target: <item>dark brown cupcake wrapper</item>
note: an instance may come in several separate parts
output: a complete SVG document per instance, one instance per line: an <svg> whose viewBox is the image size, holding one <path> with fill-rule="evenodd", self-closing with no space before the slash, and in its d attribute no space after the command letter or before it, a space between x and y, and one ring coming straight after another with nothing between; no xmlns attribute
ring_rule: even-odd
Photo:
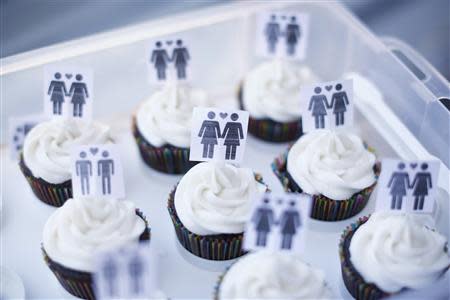
<svg viewBox="0 0 450 300"><path fill-rule="evenodd" d="M289 122L285 123L278 122L267 118L265 119L253 119L250 114L248 126L248 131L254 136L266 141L279 143L284 142L294 141L298 139L302 134L302 122L300 118L298 121ZM243 99L243 87L241 83L238 92L238 97L239 105L241 109L245 110Z"/></svg>
<svg viewBox="0 0 450 300"><path fill-rule="evenodd" d="M170 145L165 145L160 147L156 147L150 144L143 136L137 127L135 117L133 120L132 131L141 156L145 163L152 168L161 172L172 174L184 174L197 163L189 160L190 149L186 148L180 148Z"/></svg>
<svg viewBox="0 0 450 300"><path fill-rule="evenodd" d="M340 221L354 216L363 210L369 200L370 196L376 185L376 181L374 184L353 195L348 200L334 200L322 195L312 195L311 218L324 221ZM272 169L276 176L280 181L283 187L286 192L294 192L303 193L302 189L296 184L287 170L287 158L290 146L283 154L277 157L271 165ZM377 180L381 170L381 166L378 161L374 166L374 170Z"/></svg>
<svg viewBox="0 0 450 300"><path fill-rule="evenodd" d="M50 258L45 250L41 244L41 248L43 255L44 260L46 264L54 274L64 289L71 294L77 297L85 299L95 299L95 294L93 280L93 274L89 272L80 271L68 268L54 261ZM148 223L144 215L138 210L136 210L136 214L144 220L146 228L139 238L139 242L148 242L150 239L150 228L148 227Z"/></svg>
<svg viewBox="0 0 450 300"><path fill-rule="evenodd" d="M30 169L26 166L22 154L20 157L19 165L21 170L28 182L35 196L43 202L47 204L52 206L59 207L63 205L67 199L72 198L72 184L71 179L59 184L53 184L46 181L41 178L34 177Z"/></svg>
<svg viewBox="0 0 450 300"><path fill-rule="evenodd" d="M230 234L208 235L204 236L198 235L188 230L182 223L177 214L174 203L174 198L177 186L175 187L169 196L168 203L168 208L169 214L173 223L176 235L180 243L186 250L199 257L210 260L230 260L241 256L246 253L242 250L243 239L243 233L235 234ZM255 178L258 182L263 183L261 175L255 174Z"/></svg>

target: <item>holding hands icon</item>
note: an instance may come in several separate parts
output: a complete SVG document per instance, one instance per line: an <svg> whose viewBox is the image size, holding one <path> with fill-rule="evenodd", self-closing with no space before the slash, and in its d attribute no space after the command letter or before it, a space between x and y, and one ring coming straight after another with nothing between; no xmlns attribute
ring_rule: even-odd
<svg viewBox="0 0 450 300"><path fill-rule="evenodd" d="M155 48L152 52L151 56L150 61L154 66L157 72L157 80L167 80L166 71L169 65L173 63L175 68L177 72L177 79L187 79L186 70L190 57L188 49L183 45L183 41L179 39L175 41L176 46L173 48L171 56L169 56L168 52L163 46L163 42L159 41L155 42ZM166 46L171 46L174 42L171 40L166 42Z"/></svg>

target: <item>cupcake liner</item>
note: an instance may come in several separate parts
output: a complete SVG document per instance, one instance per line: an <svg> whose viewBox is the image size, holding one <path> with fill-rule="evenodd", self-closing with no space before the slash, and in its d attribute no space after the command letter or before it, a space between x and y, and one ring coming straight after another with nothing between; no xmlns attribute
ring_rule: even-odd
<svg viewBox="0 0 450 300"><path fill-rule="evenodd" d="M297 121L290 122L284 123L278 122L267 118L265 119L255 119L250 116L248 126L248 131L253 135L257 137L266 141L279 143L283 142L287 142L297 140L302 134L302 123L301 119ZM239 105L241 109L245 110L243 102L243 96L242 85L240 85L238 93L238 97Z"/></svg>
<svg viewBox="0 0 450 300"><path fill-rule="evenodd" d="M338 221L350 218L361 212L366 205L376 185L376 181L374 184L353 195L348 200L333 200L323 195L312 195L312 199L311 218L324 221ZM272 164L272 169L276 176L280 181L283 187L286 192L294 192L303 193L302 189L296 184L287 170L287 158L290 146L283 154L276 158ZM378 161L374 166L374 171L377 179L381 171L381 165Z"/></svg>
<svg viewBox="0 0 450 300"><path fill-rule="evenodd" d="M152 168L164 173L173 174L184 174L198 162L189 161L190 150L187 148L180 148L169 145L165 145L160 147L156 147L150 144L143 136L137 127L135 117L133 120L132 131L141 156L145 163Z"/></svg>
<svg viewBox="0 0 450 300"><path fill-rule="evenodd" d="M45 250L41 244L41 248L43 255L44 260L47 265L54 274L64 289L71 294L77 297L85 299L95 299L95 296L93 280L93 274L89 272L80 271L68 268L54 261L50 258ZM146 242L150 240L150 231L147 220L139 210L136 210L136 214L144 220L146 228L139 238L139 242Z"/></svg>
<svg viewBox="0 0 450 300"><path fill-rule="evenodd" d="M231 268L233 264L229 266L228 266L222 274L220 274L214 287L213 291L213 295L212 299L214 300L218 300L220 299L219 295L220 289L220 287L226 274L230 268Z"/></svg>
<svg viewBox="0 0 450 300"><path fill-rule="evenodd" d="M199 257L210 260L230 260L242 256L246 252L242 249L243 239L243 233L235 234L228 234L208 235L204 236L198 235L188 230L182 223L178 217L175 207L174 198L177 187L175 187L169 195L168 204L168 210L175 229L176 235L180 243L186 250ZM255 173L255 178L258 182L263 183L261 176Z"/></svg>
<svg viewBox="0 0 450 300"><path fill-rule="evenodd" d="M59 184L53 184L46 181L41 178L34 177L30 169L26 166L22 154L20 157L19 165L22 172L26 178L33 192L38 199L47 204L53 206L58 207L62 206L67 199L72 198L72 184L71 179Z"/></svg>

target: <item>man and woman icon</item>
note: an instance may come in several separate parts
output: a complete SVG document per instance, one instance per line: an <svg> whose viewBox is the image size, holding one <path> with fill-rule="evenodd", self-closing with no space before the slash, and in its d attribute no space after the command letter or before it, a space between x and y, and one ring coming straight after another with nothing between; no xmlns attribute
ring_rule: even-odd
<svg viewBox="0 0 450 300"><path fill-rule="evenodd" d="M275 220L275 215L268 198L264 198L261 205L257 208L252 217L251 221L254 225L257 234L256 237L256 246L262 247L266 246L268 234L272 231L274 226L278 227L279 233L282 235L280 249L291 249L293 239L297 233L298 229L302 224L300 215L296 207L296 201L289 201L288 207L281 213L279 220ZM280 201L277 205L281 205L284 202Z"/></svg>
<svg viewBox="0 0 450 300"><path fill-rule="evenodd" d="M76 162L75 166L76 172L76 176L80 177L81 191L83 195L90 195L90 181L93 175L92 164L91 160L87 158L87 154L85 151L81 151L79 155L81 157ZM109 151L102 151L102 159L98 160L97 167L98 172L97 176L101 177L102 189L102 194L104 195L111 194L111 177L115 174L114 169L114 162L109 156Z"/></svg>
<svg viewBox="0 0 450 300"><path fill-rule="evenodd" d="M402 162L397 165L398 170L392 174L387 186L390 190L390 193L392 197L391 204L391 209L401 210L403 198L407 195L407 190L414 189L412 194L414 197L414 201L413 210L423 210L424 206L425 198L432 187L432 182L431 173L427 171L428 167L428 163L422 163L420 167L421 171L417 172L412 183L410 185L410 180L408 172L403 170L405 170L406 164ZM418 165L412 164L412 167L414 168Z"/></svg>
<svg viewBox="0 0 450 300"><path fill-rule="evenodd" d="M276 47L280 38L285 37L286 49L288 55L291 56L295 55L297 45L300 38L300 26L297 22L296 16L291 16L284 30L285 31L281 30L280 22L277 20L277 16L274 14L272 14L269 21L266 25L264 35L265 33L269 53L273 54L276 53ZM281 19L286 19L286 16L280 16Z"/></svg>
<svg viewBox="0 0 450 300"><path fill-rule="evenodd" d="M73 106L73 117L82 117L83 113L83 106L86 102L86 98L89 98L89 96L86 83L82 82L83 77L80 73L75 76L75 81L72 83L68 93L66 88L65 81L61 79L62 77L61 73L57 72L54 75L54 79L50 83L47 94L50 95L50 100L53 104L53 114L58 115L62 115L62 106L65 101L65 97L71 97L71 102Z"/></svg>
<svg viewBox="0 0 450 300"><path fill-rule="evenodd" d="M225 156L225 160L236 160L236 155L237 147L240 146L240 140L245 138L241 122L237 122L240 116L236 113L232 113L230 117L231 121L227 122L222 132L218 121L216 119L216 112L210 111L207 115L208 119L203 121L200 129L198 135L201 139L201 144L203 144L203 151L202 158L214 158L214 148L218 143L218 139L224 139L223 145L226 147ZM220 113L221 117L225 118L228 114Z"/></svg>
<svg viewBox="0 0 450 300"><path fill-rule="evenodd" d="M183 46L183 42L180 38L176 42L176 47L174 48L170 57L169 56L166 49L163 48L163 44L161 41L157 41L155 44L156 49L153 50L151 55L150 62L153 63L155 68L157 72L157 80L166 80L166 71L169 64L173 62L175 67L177 71L177 79L186 79L186 69L188 62L190 58L189 52L187 48ZM168 41L166 44L171 45L173 41Z"/></svg>
<svg viewBox="0 0 450 300"><path fill-rule="evenodd" d="M336 92L332 94L331 103L328 103L327 97L322 93L322 87L315 87L314 94L311 98L308 107L308 111L310 111L315 120L315 129L325 128L325 117L327 114L327 109L333 109L333 114L335 114L335 125L338 126L344 125L344 115L347 110L347 106L349 105L349 100L346 92L342 90L342 84L338 83L335 87ZM331 90L332 86L326 86L326 90Z"/></svg>

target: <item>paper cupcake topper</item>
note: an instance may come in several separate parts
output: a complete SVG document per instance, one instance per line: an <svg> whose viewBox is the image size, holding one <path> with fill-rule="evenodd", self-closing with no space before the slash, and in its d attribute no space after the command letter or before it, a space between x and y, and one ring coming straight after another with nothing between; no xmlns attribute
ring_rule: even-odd
<svg viewBox="0 0 450 300"><path fill-rule="evenodd" d="M290 11L266 11L259 14L257 18L257 23L255 35L256 41L255 45L257 55L263 57L269 57L285 58L297 60L301 60L305 58L309 31L309 15L302 13L298 13Z"/></svg>
<svg viewBox="0 0 450 300"><path fill-rule="evenodd" d="M45 117L41 115L28 115L24 116L13 117L9 118L9 138L10 154L12 159L18 159L22 150L25 139L26 136L31 129L39 123L45 120Z"/></svg>
<svg viewBox="0 0 450 300"><path fill-rule="evenodd" d="M308 221L311 209L311 197L305 194L291 193L278 194L266 193L259 196L256 200L249 216L245 229L243 246L245 250L258 250L267 249L281 251L291 251L296 252L303 251L304 241L304 230L307 226Z"/></svg>
<svg viewBox="0 0 450 300"><path fill-rule="evenodd" d="M148 57L147 61L148 65L150 82L156 84L160 84L169 81L187 81L192 79L191 70L192 57L191 56L191 49L189 48L189 44L186 39L178 36L175 37L163 37L149 41L149 47L146 56Z"/></svg>
<svg viewBox="0 0 450 300"><path fill-rule="evenodd" d="M100 253L95 260L96 262L96 270L94 273L94 278L95 294L97 299L153 299L157 290L157 262L148 243L141 243L134 245L106 252Z"/></svg>
<svg viewBox="0 0 450 300"><path fill-rule="evenodd" d="M334 129L348 127L353 125L353 80L349 80L341 80L314 84L301 87L300 92L300 103L302 114L302 124L304 133L317 129Z"/></svg>
<svg viewBox="0 0 450 300"><path fill-rule="evenodd" d="M94 97L93 84L93 71L89 68L84 68L62 65L53 65L44 67L44 111L47 116L51 117L74 118L92 119L92 105Z"/></svg>
<svg viewBox="0 0 450 300"><path fill-rule="evenodd" d="M413 213L434 213L436 198L436 193L439 170L439 161L404 161L396 159L383 159L380 177L377 184L377 195L376 210L384 210Z"/></svg>
<svg viewBox="0 0 450 300"><path fill-rule="evenodd" d="M100 197L120 199L125 197L124 180L122 167L119 153L116 145L109 144L103 145L86 145L77 147L72 150L71 159L72 184L74 197Z"/></svg>
<svg viewBox="0 0 450 300"><path fill-rule="evenodd" d="M240 163L243 159L247 136L249 113L245 111L237 110L227 110L216 108L195 107L193 111L190 150L190 161L208 161L212 160L233 163Z"/></svg>

